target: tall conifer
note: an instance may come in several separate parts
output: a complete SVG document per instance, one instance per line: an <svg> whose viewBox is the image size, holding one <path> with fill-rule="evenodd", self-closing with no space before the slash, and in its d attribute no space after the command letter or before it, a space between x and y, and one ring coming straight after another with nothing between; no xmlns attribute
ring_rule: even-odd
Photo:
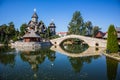
<svg viewBox="0 0 120 80"><path fill-rule="evenodd" d="M112 53L114 53L118 52L119 46L118 46L117 33L114 27L114 25L110 25L108 31L107 44L107 50L108 50Z"/></svg>

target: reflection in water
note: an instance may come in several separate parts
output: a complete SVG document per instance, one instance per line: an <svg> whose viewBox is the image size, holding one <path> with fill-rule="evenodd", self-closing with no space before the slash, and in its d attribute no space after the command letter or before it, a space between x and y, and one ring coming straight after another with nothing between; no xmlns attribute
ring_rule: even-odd
<svg viewBox="0 0 120 80"><path fill-rule="evenodd" d="M14 65L15 61L14 63L15 55L16 54L11 54L7 52L9 52L15 50L10 48L11 47L6 46L4 47L0 47L0 62L4 64L4 65L8 65L9 63L9 65L14 66Z"/></svg>
<svg viewBox="0 0 120 80"><path fill-rule="evenodd" d="M48 58L50 61L54 61L55 59L57 57L55 56L55 52L50 50L49 48L44 48L44 49L41 49L36 51L21 52L20 56L21 55L21 57L24 61L30 61L30 63L37 63L40 64L43 63L46 57L48 57ZM32 61L33 60L33 61ZM34 61L35 61L35 62ZM36 62L37 61L37 62Z"/></svg>
<svg viewBox="0 0 120 80"><path fill-rule="evenodd" d="M83 64L82 60L79 58L70 58L69 56L69 60L75 72L80 72L81 68L82 68Z"/></svg>
<svg viewBox="0 0 120 80"><path fill-rule="evenodd" d="M20 55L22 60L28 62L31 66L31 68L34 72L34 77L37 77L38 65L43 63L45 61L45 57L46 59L48 56L48 60L50 60L52 62L55 60L56 56L54 51L52 51L48 48L42 48L44 49L40 49L36 51L28 51L26 55L26 52L21 52L21 54Z"/></svg>
<svg viewBox="0 0 120 80"><path fill-rule="evenodd" d="M67 52L72 53L81 53L86 50L87 50L89 46L86 44L68 44L64 45L61 45L61 48Z"/></svg>
<svg viewBox="0 0 120 80"><path fill-rule="evenodd" d="M38 50L34 51L33 50L29 51L24 50L26 51L21 51L21 48L20 51L17 52L21 54L19 54L18 55L16 54L14 53L16 52L11 52L15 50L13 49L12 49L9 47L5 48L7 47L1 47L0 50L1 54L0 52L0 65L1 63L4 64L7 68L8 63L10 67L11 66L14 70L15 66L15 62L16 62L15 56L16 57L19 55L20 55L20 58L23 59L21 60L30 64L32 71L33 69L34 76L33 74L34 78L37 78L37 73L39 68L38 65L43 63L44 62L46 58L51 62L55 62L54 61L56 57L55 52L50 50L49 48L42 48ZM3 78L3 80L6 80L7 76L6 78L6 75L2 76ZM1 72L0 74L0 80L1 80ZM12 73L8 73L6 74L10 74ZM22 79L18 79L16 80L20 80ZM16 49L18 50L18 48ZM16 73L16 70L15 71Z"/></svg>
<svg viewBox="0 0 120 80"><path fill-rule="evenodd" d="M80 79L84 80L119 80L120 78L120 74L118 74L120 69L120 63L118 62L103 56L97 55L99 56L92 56L76 57L72 57L60 54L58 54L58 52L53 51L48 48L44 48L33 51L34 50L29 51L25 50L25 51L18 50L17 52L13 49L1 47L0 50L0 80L80 80ZM54 63L54 66L51 66L51 63ZM95 79L95 76L97 76L97 78ZM104 74L107 73L107 75ZM107 69L106 67L107 64Z"/></svg>
<svg viewBox="0 0 120 80"><path fill-rule="evenodd" d="M13 54L0 54L0 62L4 64L4 65L8 65L9 64L13 66L14 64L15 55Z"/></svg>
<svg viewBox="0 0 120 80"><path fill-rule="evenodd" d="M14 49L12 49L8 46L0 46L0 53L4 53L14 51Z"/></svg>
<svg viewBox="0 0 120 80"><path fill-rule="evenodd" d="M84 57L80 57L74 58L76 57L68 57L69 60L71 64L74 71L79 73L81 70L84 64L85 63L90 64L92 61L92 59L97 59L101 56L97 55L99 56L90 56Z"/></svg>
<svg viewBox="0 0 120 80"><path fill-rule="evenodd" d="M118 66L118 62L114 60L113 60L110 58L106 57L107 70L107 72L108 80L119 80L117 79L116 78Z"/></svg>
<svg viewBox="0 0 120 80"><path fill-rule="evenodd" d="M81 53L81 50L80 53L74 53L74 50L73 53L68 52L64 49L61 48L61 46L52 46L50 49L52 50L60 53L70 57L83 57L90 56L101 55L102 51L103 53L104 48L100 48L96 50L96 48L92 47L90 47L86 50Z"/></svg>

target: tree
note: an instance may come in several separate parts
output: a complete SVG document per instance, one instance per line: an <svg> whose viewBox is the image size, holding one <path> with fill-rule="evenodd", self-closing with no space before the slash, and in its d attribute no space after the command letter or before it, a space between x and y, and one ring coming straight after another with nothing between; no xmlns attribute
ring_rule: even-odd
<svg viewBox="0 0 120 80"><path fill-rule="evenodd" d="M16 40L20 39L19 32L18 28L15 32L15 37L14 35L13 41L18 41Z"/></svg>
<svg viewBox="0 0 120 80"><path fill-rule="evenodd" d="M100 26L94 26L92 32L93 30L92 36L95 37L95 36L98 32L98 31L102 29L98 27Z"/></svg>
<svg viewBox="0 0 120 80"><path fill-rule="evenodd" d="M6 24L1 25L0 30L0 34L1 32L0 39L1 37L0 42L7 44L8 42L9 44L9 40L13 39L15 35L15 30L16 32L14 25L13 21L12 23L11 21L10 24L9 22L7 26Z"/></svg>
<svg viewBox="0 0 120 80"><path fill-rule="evenodd" d="M6 35L6 30L8 26L5 24L4 24L0 26L0 42L3 43L5 39Z"/></svg>
<svg viewBox="0 0 120 80"><path fill-rule="evenodd" d="M19 37L19 30L17 29L15 33L17 37L18 35Z"/></svg>
<svg viewBox="0 0 120 80"><path fill-rule="evenodd" d="M15 26L13 22L9 22L11 23L8 23L8 25L4 24L0 26L0 42L6 44L8 44L10 40L12 40L16 38L17 40L17 38L19 35L18 36L19 32L20 31L16 31Z"/></svg>
<svg viewBox="0 0 120 80"><path fill-rule="evenodd" d="M7 31L6 32L8 37L9 35L9 39L10 39L14 38L16 30L15 29L14 24L15 23L12 22L8 23Z"/></svg>
<svg viewBox="0 0 120 80"><path fill-rule="evenodd" d="M93 30L92 22L90 21L88 21L84 23L85 28L87 28L87 32L86 35L91 36L92 34L92 28Z"/></svg>
<svg viewBox="0 0 120 80"><path fill-rule="evenodd" d="M76 11L73 15L71 22L69 24L68 30L68 34L74 34L78 35L82 33L83 32L79 32L82 31L83 23L83 19L80 12L78 11Z"/></svg>
<svg viewBox="0 0 120 80"><path fill-rule="evenodd" d="M111 53L115 53L118 52L119 46L118 46L117 33L114 27L114 25L110 25L108 30L107 43L107 51L108 49Z"/></svg>
<svg viewBox="0 0 120 80"><path fill-rule="evenodd" d="M20 34L22 37L25 33L26 27L27 29L27 24L25 23L21 25L20 28Z"/></svg>
<svg viewBox="0 0 120 80"><path fill-rule="evenodd" d="M84 25L82 28L81 35L84 35L85 36L87 32L87 29Z"/></svg>

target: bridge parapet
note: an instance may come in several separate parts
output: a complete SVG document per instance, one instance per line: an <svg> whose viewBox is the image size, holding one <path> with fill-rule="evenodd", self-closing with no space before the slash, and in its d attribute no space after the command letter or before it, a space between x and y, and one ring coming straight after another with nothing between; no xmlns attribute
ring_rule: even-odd
<svg viewBox="0 0 120 80"><path fill-rule="evenodd" d="M100 47L106 47L107 41L102 39L100 39L89 37L78 35L67 35L69 36L65 36L63 37L50 40L53 45L59 45L65 40L69 38L77 38L84 41L86 43L90 46L93 47L97 47L95 46Z"/></svg>

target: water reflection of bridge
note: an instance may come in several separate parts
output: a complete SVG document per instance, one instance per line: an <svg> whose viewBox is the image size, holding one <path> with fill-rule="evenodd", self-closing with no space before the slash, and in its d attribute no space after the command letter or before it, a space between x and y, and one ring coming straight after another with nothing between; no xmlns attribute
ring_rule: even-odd
<svg viewBox="0 0 120 80"><path fill-rule="evenodd" d="M106 48L98 48L97 51L95 47L90 47L85 51L81 53L71 53L64 50L59 46L52 46L50 49L54 51L59 52L62 54L72 57L81 57L90 56L101 55L102 51Z"/></svg>

